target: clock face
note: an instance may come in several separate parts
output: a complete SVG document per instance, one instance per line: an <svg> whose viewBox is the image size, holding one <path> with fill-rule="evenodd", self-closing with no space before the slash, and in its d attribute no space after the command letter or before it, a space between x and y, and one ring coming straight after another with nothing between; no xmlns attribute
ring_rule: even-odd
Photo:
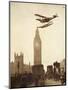
<svg viewBox="0 0 68 90"><path fill-rule="evenodd" d="M39 47L39 43L37 41L35 44L36 47Z"/></svg>

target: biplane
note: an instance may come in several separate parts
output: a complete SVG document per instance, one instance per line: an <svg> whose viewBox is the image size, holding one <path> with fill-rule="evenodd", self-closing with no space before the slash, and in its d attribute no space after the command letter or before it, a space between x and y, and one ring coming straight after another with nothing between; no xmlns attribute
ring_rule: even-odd
<svg viewBox="0 0 68 90"><path fill-rule="evenodd" d="M34 15L40 17L40 19L35 19L41 22L42 23L48 22L53 19L59 16L57 14L52 16L53 17L47 17L42 15L36 14Z"/></svg>

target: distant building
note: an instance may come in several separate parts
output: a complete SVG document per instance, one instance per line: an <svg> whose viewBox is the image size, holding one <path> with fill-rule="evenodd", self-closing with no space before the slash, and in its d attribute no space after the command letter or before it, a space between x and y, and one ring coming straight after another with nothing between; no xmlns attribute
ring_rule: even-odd
<svg viewBox="0 0 68 90"><path fill-rule="evenodd" d="M47 68L47 72L52 73L53 71L53 66L52 65L48 65Z"/></svg>
<svg viewBox="0 0 68 90"><path fill-rule="evenodd" d="M15 53L14 55L14 59L15 69L15 73L18 74L18 73L21 74L23 73L23 54L21 52L20 55L19 55Z"/></svg>
<svg viewBox="0 0 68 90"><path fill-rule="evenodd" d="M60 66L61 70L63 70L65 73L65 60L64 59L60 62Z"/></svg>
<svg viewBox="0 0 68 90"><path fill-rule="evenodd" d="M52 65L48 65L47 68L46 77L49 79L53 78L53 66Z"/></svg>
<svg viewBox="0 0 68 90"><path fill-rule="evenodd" d="M59 80L60 78L60 63L56 61L56 62L53 63L54 67L54 78L55 80Z"/></svg>
<svg viewBox="0 0 68 90"><path fill-rule="evenodd" d="M11 62L10 65L10 75L13 76L15 75L15 67L14 62Z"/></svg>
<svg viewBox="0 0 68 90"><path fill-rule="evenodd" d="M60 71L61 75L62 75L66 74L65 65L65 60L62 60L60 63Z"/></svg>
<svg viewBox="0 0 68 90"><path fill-rule="evenodd" d="M23 73L27 72L28 73L32 73L32 66L30 65L24 64L23 67Z"/></svg>
<svg viewBox="0 0 68 90"><path fill-rule="evenodd" d="M54 73L60 74L58 73L60 73L60 63L56 61L56 62L53 63L54 67Z"/></svg>

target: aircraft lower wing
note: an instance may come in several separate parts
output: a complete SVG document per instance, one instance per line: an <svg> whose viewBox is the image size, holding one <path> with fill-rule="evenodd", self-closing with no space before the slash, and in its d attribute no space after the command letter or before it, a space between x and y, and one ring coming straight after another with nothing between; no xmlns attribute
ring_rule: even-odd
<svg viewBox="0 0 68 90"><path fill-rule="evenodd" d="M42 26L37 27L39 28L44 28L49 26L53 24L53 22L50 22Z"/></svg>

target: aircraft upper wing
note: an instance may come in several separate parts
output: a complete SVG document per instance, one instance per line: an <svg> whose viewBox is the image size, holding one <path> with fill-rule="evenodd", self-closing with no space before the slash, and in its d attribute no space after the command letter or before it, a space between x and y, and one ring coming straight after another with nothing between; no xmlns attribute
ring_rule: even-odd
<svg viewBox="0 0 68 90"><path fill-rule="evenodd" d="M48 18L47 17L37 14L34 15L37 16L44 18Z"/></svg>

